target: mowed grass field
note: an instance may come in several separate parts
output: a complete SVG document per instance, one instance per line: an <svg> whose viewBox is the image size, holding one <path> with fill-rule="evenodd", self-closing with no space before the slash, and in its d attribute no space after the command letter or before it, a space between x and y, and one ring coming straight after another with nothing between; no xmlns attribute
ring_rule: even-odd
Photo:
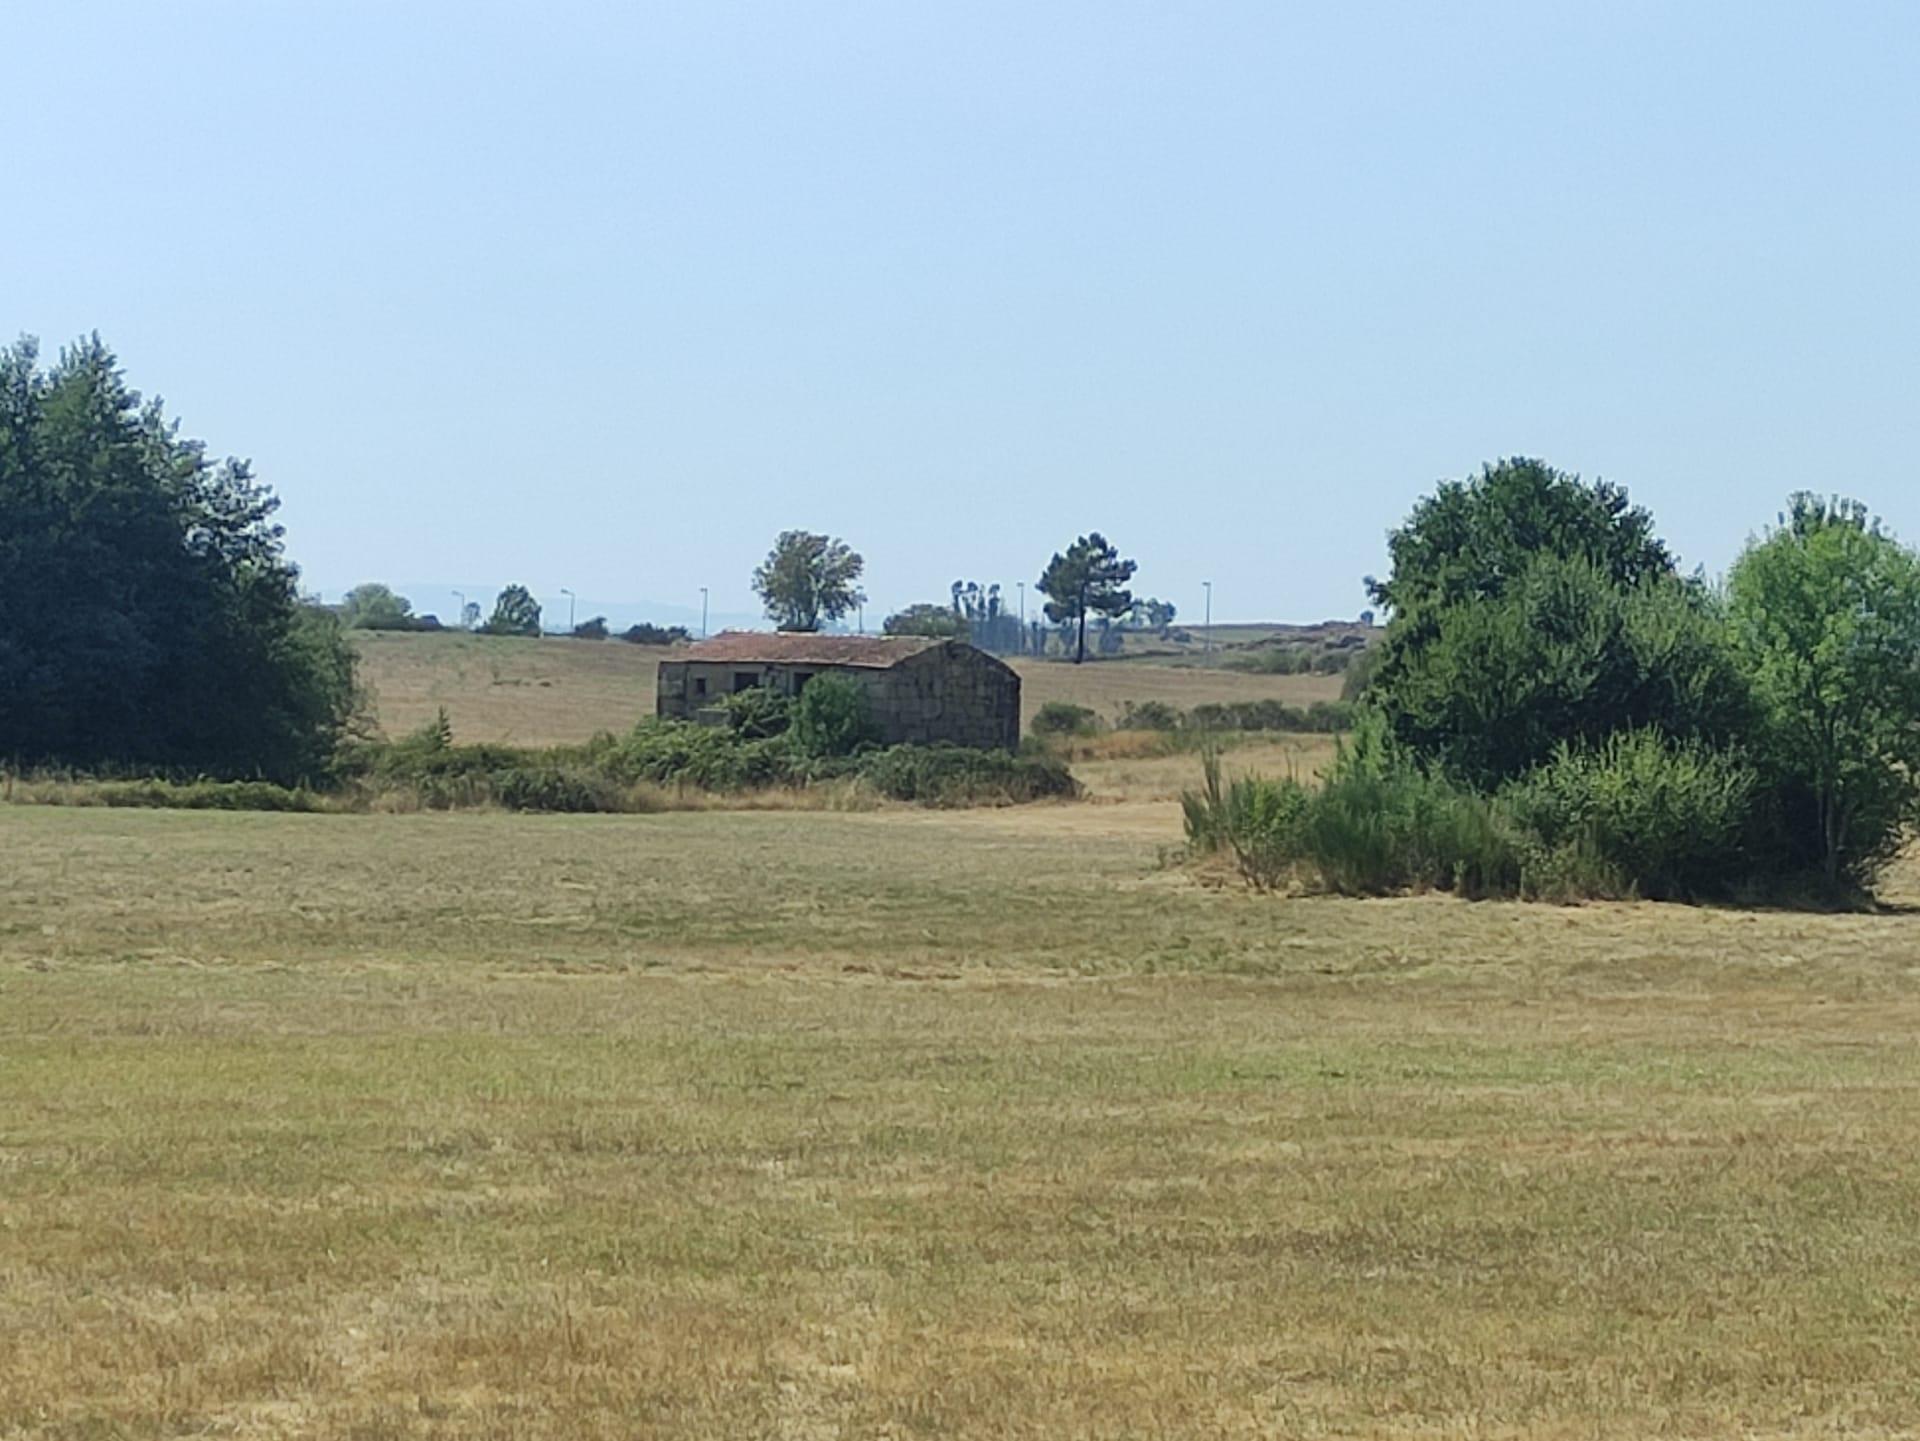
<svg viewBox="0 0 1920 1441"><path fill-rule="evenodd" d="M444 706L458 739L535 746L581 742L602 731L621 733L654 711L656 666L673 652L614 641L363 632L356 635L377 721L389 735L398 736L431 720ZM1129 703L1159 700L1186 708L1200 703L1274 698L1298 705L1337 698L1341 682L1338 676L1269 676L1130 661L1098 661L1078 666L1056 661L1021 660L1023 728L1041 704L1057 699L1091 707L1110 721Z"/></svg>
<svg viewBox="0 0 1920 1441"><path fill-rule="evenodd" d="M0 1435L46 1437L1757 1437L1911 1434L1920 1410L1920 916L1257 898L1160 863L1179 830L1171 803L1125 799L1004 811L533 816L286 816L0 808Z"/></svg>

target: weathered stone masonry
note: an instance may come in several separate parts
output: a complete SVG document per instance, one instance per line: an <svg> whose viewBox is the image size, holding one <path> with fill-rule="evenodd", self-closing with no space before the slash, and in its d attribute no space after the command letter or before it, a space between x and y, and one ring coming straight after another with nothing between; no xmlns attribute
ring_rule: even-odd
<svg viewBox="0 0 1920 1441"><path fill-rule="evenodd" d="M1020 736L1020 678L1009 666L963 641L734 632L689 647L681 656L659 662L656 710L661 717L719 720L718 702L726 696L757 685L795 696L815 675L830 673L851 678L866 688L875 724L886 744L944 742L981 748L1016 748Z"/></svg>

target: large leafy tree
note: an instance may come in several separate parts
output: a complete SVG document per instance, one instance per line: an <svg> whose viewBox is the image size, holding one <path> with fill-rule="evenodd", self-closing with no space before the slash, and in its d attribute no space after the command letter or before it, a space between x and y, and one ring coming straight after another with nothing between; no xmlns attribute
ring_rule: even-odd
<svg viewBox="0 0 1920 1441"><path fill-rule="evenodd" d="M1652 518L1645 509L1631 505L1626 490L1605 480L1588 483L1535 459L1516 457L1485 465L1478 476L1441 483L1388 538L1391 573L1385 580L1367 579L1374 601L1404 616L1422 608L1497 597L1518 579L1537 555L1586 558L1615 583L1625 586L1674 571L1674 559L1652 530Z"/></svg>
<svg viewBox="0 0 1920 1441"><path fill-rule="evenodd" d="M1800 861L1817 867L1830 889L1864 888L1896 853L1920 810L1920 559L1881 529L1858 502L1822 499L1796 494L1781 525L1747 548L1729 574L1729 607L1734 639L1765 712L1763 747Z"/></svg>
<svg viewBox="0 0 1920 1441"><path fill-rule="evenodd" d="M969 622L949 605L934 603L916 603L886 617L882 629L886 635L933 637L943 639L965 637L969 631Z"/></svg>
<svg viewBox="0 0 1920 1441"><path fill-rule="evenodd" d="M536 636L540 633L542 609L526 587L513 583L504 588L497 597L494 608L485 628L490 634Z"/></svg>
<svg viewBox="0 0 1920 1441"><path fill-rule="evenodd" d="M1390 636L1365 693L1396 739L1470 784L1489 789L1546 761L1560 744L1594 745L1619 732L1643 730L1716 745L1742 736L1751 722L1749 691L1710 596L1672 576L1652 577L1624 586L1586 556L1537 555L1499 595L1420 613L1430 624L1414 644L1404 631Z"/></svg>
<svg viewBox="0 0 1920 1441"><path fill-rule="evenodd" d="M1125 586L1136 571L1135 561L1121 558L1116 548L1097 532L1079 538L1063 553L1055 553L1038 582L1038 590L1048 597L1044 612L1053 623L1076 628L1076 665L1085 659L1087 619L1091 613L1111 618L1124 614L1133 605L1133 595Z"/></svg>
<svg viewBox="0 0 1920 1441"><path fill-rule="evenodd" d="M1395 738L1474 784L1494 785L1545 761L1558 741L1596 742L1619 730L1641 728L1719 743L1740 734L1748 721L1748 693L1706 589L1680 577L1647 512L1630 504L1625 490L1603 482L1589 484L1535 460L1514 459L1487 466L1475 477L1440 485L1389 538L1392 574L1368 586L1393 614L1366 692Z"/></svg>
<svg viewBox="0 0 1920 1441"><path fill-rule="evenodd" d="M413 615L411 602L382 583L368 582L355 587L344 596L340 611L342 621L350 628L378 630L412 630L420 624Z"/></svg>
<svg viewBox="0 0 1920 1441"><path fill-rule="evenodd" d="M842 540L807 531L791 530L781 533L762 564L753 572L752 585L762 600L768 617L783 631L816 632L823 623L840 619L866 601L858 582L864 568L863 558Z"/></svg>
<svg viewBox="0 0 1920 1441"><path fill-rule="evenodd" d="M356 711L352 655L334 615L301 602L273 515L278 503L242 460L210 461L201 442L183 438L157 401L145 402L127 386L112 352L95 335L68 348L46 369L31 339L0 352L0 756L19 761L299 780L323 776Z"/></svg>

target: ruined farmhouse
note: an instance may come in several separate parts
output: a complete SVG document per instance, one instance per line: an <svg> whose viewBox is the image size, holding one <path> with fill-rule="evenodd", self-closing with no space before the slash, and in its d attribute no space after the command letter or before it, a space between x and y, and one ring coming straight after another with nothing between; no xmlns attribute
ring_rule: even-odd
<svg viewBox="0 0 1920 1441"><path fill-rule="evenodd" d="M725 696L762 686L782 695L797 696L809 681L822 674L844 675L864 687L879 736L885 744L945 742L980 748L1015 748L1020 734L1020 678L1007 664L963 641L909 637L864 637L807 633L728 632L698 643L659 663L656 707L659 717L718 720L717 703Z"/></svg>

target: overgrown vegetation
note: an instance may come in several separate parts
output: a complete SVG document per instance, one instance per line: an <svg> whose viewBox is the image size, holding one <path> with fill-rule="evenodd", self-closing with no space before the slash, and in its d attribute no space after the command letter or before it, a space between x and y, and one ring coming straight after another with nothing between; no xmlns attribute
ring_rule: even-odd
<svg viewBox="0 0 1920 1441"><path fill-rule="evenodd" d="M1863 897L1904 844L1920 811L1920 563L1853 503L1796 496L1780 527L1748 546L1724 596L1679 573L1646 516L1616 487L1586 484L1532 461L1506 461L1423 502L1390 543L1396 571L1373 592L1396 612L1359 692L1362 724L1317 789L1295 779L1220 781L1216 757L1186 801L1188 841L1197 852L1226 852L1256 888L1298 884L1354 895L1429 888L1479 895L1725 898Z"/></svg>

